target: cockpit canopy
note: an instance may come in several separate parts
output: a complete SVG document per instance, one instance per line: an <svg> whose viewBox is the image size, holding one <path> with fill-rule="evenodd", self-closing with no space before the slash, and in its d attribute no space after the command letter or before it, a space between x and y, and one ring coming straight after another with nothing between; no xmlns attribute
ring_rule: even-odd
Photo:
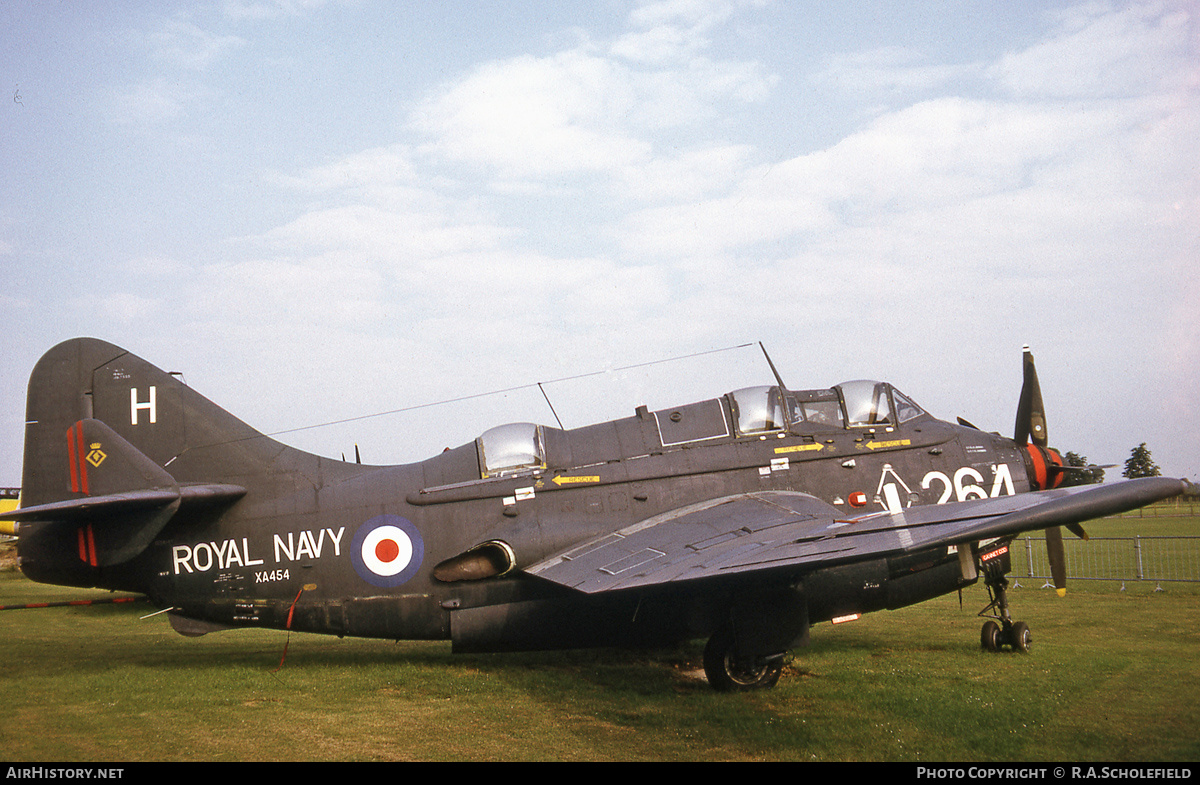
<svg viewBox="0 0 1200 785"><path fill-rule="evenodd" d="M836 389L791 392L788 393L789 411L789 421L794 431L805 431L843 428L845 421L839 396Z"/></svg>
<svg viewBox="0 0 1200 785"><path fill-rule="evenodd" d="M481 473L484 478L545 467L545 451L540 426L532 423L512 423L495 427L483 433L477 440L478 450L481 467Z"/></svg>
<svg viewBox="0 0 1200 785"><path fill-rule="evenodd" d="M849 427L880 425L893 425L910 420L924 413L917 405L889 384L868 380L858 380L843 383L835 387L841 394Z"/></svg>
<svg viewBox="0 0 1200 785"><path fill-rule="evenodd" d="M860 427L891 426L906 422L924 414L921 408L887 383L858 379L828 389L801 391L781 390L780 386L758 386L739 389L725 396L726 405L719 400L711 400L654 413L658 439L663 447L742 435L782 434L788 431L798 434ZM483 433L476 441L480 474L483 479L538 471L547 467L547 437L561 432L528 422L500 425ZM604 460L619 456L619 451Z"/></svg>
<svg viewBox="0 0 1200 785"><path fill-rule="evenodd" d="M924 413L921 408L889 384L866 379L844 383L826 390L786 391L781 398L779 386L762 386L745 388L729 393L728 397L737 432L744 435L786 430L801 431L817 429L888 425L906 422Z"/></svg>
<svg viewBox="0 0 1200 785"><path fill-rule="evenodd" d="M747 434L784 430L787 424L784 418L783 408L778 386L760 386L741 389L728 394L738 433Z"/></svg>

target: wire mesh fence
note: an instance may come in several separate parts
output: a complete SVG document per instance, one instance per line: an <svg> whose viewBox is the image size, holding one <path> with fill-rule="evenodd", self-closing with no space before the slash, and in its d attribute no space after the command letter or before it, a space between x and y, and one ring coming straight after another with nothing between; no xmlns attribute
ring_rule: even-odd
<svg viewBox="0 0 1200 785"><path fill-rule="evenodd" d="M1086 541L1064 537L1067 574L1069 580L1119 581L1124 582L1153 582L1159 585L1166 582L1200 582L1200 536L1134 536L1130 537L1094 537ZM1019 582L1023 579L1039 586L1050 585L1050 568L1046 553L1045 537L1026 536L1012 542L1012 578Z"/></svg>
<svg viewBox="0 0 1200 785"><path fill-rule="evenodd" d="M1200 514L1200 502L1195 497L1187 496L1182 496L1152 504L1137 510L1120 515L1119 518L1148 518L1171 517L1194 517Z"/></svg>

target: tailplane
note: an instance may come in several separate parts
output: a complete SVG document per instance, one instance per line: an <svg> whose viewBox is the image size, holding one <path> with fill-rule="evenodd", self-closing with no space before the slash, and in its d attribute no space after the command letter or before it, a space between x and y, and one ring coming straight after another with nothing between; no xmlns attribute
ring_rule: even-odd
<svg viewBox="0 0 1200 785"><path fill-rule="evenodd" d="M22 570L34 580L75 585L103 585L102 574L105 569L137 558L176 515L197 509L210 513L238 501L276 467L281 455L310 457L266 437L189 388L176 377L114 345L96 339L80 338L59 344L44 355L32 372L28 392L21 508L7 517L17 521Z"/></svg>

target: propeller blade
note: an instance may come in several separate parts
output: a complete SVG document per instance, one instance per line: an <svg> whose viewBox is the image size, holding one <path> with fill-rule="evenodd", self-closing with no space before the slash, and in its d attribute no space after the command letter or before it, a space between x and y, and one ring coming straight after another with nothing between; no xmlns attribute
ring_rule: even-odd
<svg viewBox="0 0 1200 785"><path fill-rule="evenodd" d="M1040 447L1046 447L1048 443L1045 412L1033 357L1029 347L1025 346L1023 350L1023 371L1024 379L1016 419L1014 440L1019 444L1024 444L1030 441Z"/></svg>
<svg viewBox="0 0 1200 785"><path fill-rule="evenodd" d="M1101 465L1091 464L1079 466L1073 465L1065 465L1049 467L1051 471L1056 471L1065 473L1074 472L1090 472L1099 469L1105 469L1116 468L1116 464Z"/></svg>
<svg viewBox="0 0 1200 785"><path fill-rule="evenodd" d="M1070 524L1066 524L1066 528L1079 538L1085 541L1089 541L1089 536L1080 524L1074 523Z"/></svg>
<svg viewBox="0 0 1200 785"><path fill-rule="evenodd" d="M1066 580L1065 551L1060 527L1055 526L1045 530L1046 539L1047 555L1050 566L1052 578L1057 593L1061 598L1066 592Z"/></svg>

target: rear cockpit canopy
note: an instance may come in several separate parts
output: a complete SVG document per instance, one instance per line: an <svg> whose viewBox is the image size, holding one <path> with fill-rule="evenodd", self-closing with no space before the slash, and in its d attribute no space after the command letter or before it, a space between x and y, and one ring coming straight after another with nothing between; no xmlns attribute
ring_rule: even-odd
<svg viewBox="0 0 1200 785"><path fill-rule="evenodd" d="M545 467L545 451L541 425L523 422L497 426L483 433L477 440L481 472L483 478L512 474Z"/></svg>

